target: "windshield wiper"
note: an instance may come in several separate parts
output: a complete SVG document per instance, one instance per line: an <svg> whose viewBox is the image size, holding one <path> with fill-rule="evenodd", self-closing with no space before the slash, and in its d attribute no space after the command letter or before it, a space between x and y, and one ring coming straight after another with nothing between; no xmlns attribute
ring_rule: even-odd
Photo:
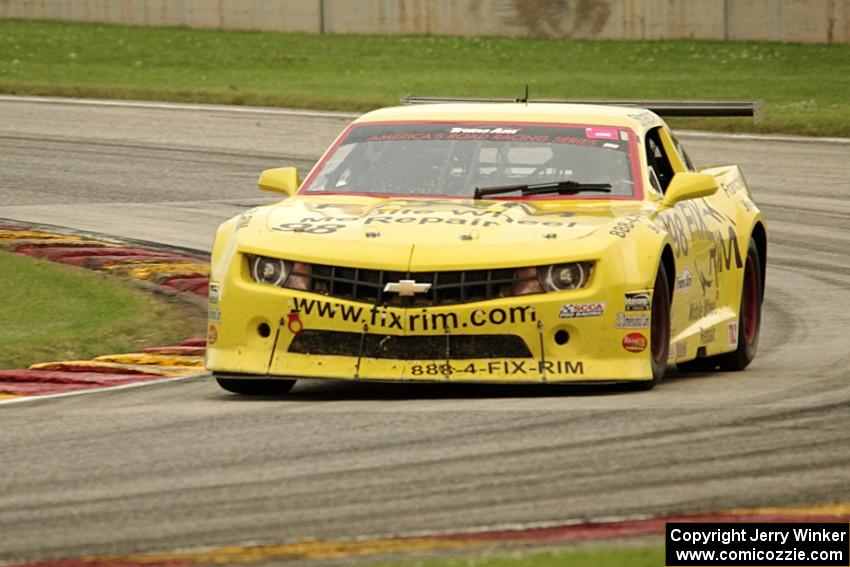
<svg viewBox="0 0 850 567"><path fill-rule="evenodd" d="M612 187L610 183L583 183L570 180L562 181L550 182L535 184L525 184L509 185L483 188L475 187L474 199L480 199L487 196L496 195L520 191L523 196L539 195L543 194L556 193L562 195L571 195L586 192L610 192Z"/></svg>

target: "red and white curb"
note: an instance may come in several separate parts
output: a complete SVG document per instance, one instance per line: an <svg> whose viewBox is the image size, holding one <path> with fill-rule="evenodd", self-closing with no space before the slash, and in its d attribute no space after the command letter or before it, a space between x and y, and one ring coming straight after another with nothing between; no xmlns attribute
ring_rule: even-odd
<svg viewBox="0 0 850 567"><path fill-rule="evenodd" d="M812 506L730 510L724 512L705 514L564 521L541 524L487 527L453 532L408 534L341 540L306 540L289 543L260 545L256 544L121 555L107 555L65 559L55 559L16 564L11 567L186 567L198 565L243 565L257 563L279 563L298 560L327 560L384 555L484 549L515 546L563 544L595 540L615 540L644 536L662 536L667 522L850 522L850 502Z"/></svg>
<svg viewBox="0 0 850 567"><path fill-rule="evenodd" d="M28 256L104 272L134 280L170 293L181 294L199 301L207 295L209 276L208 262L206 258L181 252L159 250L146 245L130 244L104 238L77 234L56 229L46 229L9 223L0 225L0 249ZM90 360L55 361L35 364L26 369L0 369L0 404L18 401L34 396L54 396L96 389L110 388L197 375L204 370L205 338L189 338L175 345L149 347L135 353L105 354Z"/></svg>

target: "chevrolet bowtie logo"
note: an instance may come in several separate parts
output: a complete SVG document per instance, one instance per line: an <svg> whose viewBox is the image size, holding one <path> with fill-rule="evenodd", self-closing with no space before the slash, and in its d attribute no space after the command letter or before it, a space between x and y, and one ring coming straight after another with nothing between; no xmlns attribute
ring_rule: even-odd
<svg viewBox="0 0 850 567"><path fill-rule="evenodd" d="M426 293L431 287L431 283L418 283L414 280L404 280L404 279L397 282L390 282L385 285L384 292L392 292L397 293L401 296L412 296L417 293Z"/></svg>

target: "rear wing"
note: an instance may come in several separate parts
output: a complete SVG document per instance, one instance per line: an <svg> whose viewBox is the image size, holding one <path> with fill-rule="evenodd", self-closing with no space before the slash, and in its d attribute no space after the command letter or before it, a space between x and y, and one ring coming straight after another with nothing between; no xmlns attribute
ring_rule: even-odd
<svg viewBox="0 0 850 567"><path fill-rule="evenodd" d="M649 110L660 116L667 117L751 117L758 120L761 109L761 101L753 101L741 100L737 101L691 100L647 100L613 99L598 100L582 99L548 99L540 98L532 101L542 103L571 104L587 104L632 107ZM474 103L508 103L512 102L529 103L529 99L458 97L429 97L409 95L400 100L403 105L424 104L433 104L459 102Z"/></svg>

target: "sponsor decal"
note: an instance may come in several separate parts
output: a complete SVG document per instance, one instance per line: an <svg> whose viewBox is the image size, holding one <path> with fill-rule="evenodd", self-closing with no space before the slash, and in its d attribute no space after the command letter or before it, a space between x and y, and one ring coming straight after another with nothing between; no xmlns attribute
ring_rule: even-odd
<svg viewBox="0 0 850 567"><path fill-rule="evenodd" d="M663 233L663 226L656 222L646 219L643 225L650 229L654 232L659 235Z"/></svg>
<svg viewBox="0 0 850 567"><path fill-rule="evenodd" d="M492 128L470 127L452 127L449 133L473 133L512 134L516 134L519 130L515 128L508 128L500 127Z"/></svg>
<svg viewBox="0 0 850 567"><path fill-rule="evenodd" d="M220 292L220 285L216 283L210 283L209 286L208 296L208 300L210 304L216 304L219 302Z"/></svg>
<svg viewBox="0 0 850 567"><path fill-rule="evenodd" d="M738 344L738 336L739 332L738 327L738 321L736 320L728 323L728 337L729 347L735 348Z"/></svg>
<svg viewBox="0 0 850 567"><path fill-rule="evenodd" d="M698 273L702 293L705 294L709 288L713 287L713 279L708 279L700 270Z"/></svg>
<svg viewBox="0 0 850 567"><path fill-rule="evenodd" d="M271 228L276 231L302 233L316 235L331 234L351 226L354 222L372 226L384 225L407 224L415 226L438 224L442 225L487 227L511 224L552 228L573 228L579 223L554 220L521 218L515 219L496 210L488 216L488 211L478 212L465 209L460 209L437 215L433 211L404 209L400 211L384 210L361 217L341 216L318 216L302 217L300 221L281 223Z"/></svg>
<svg viewBox="0 0 850 567"><path fill-rule="evenodd" d="M511 128L502 127L456 126L449 128L431 128L414 125L405 131L387 131L364 135L367 142L439 141L455 141L470 140L515 142L558 143L595 146L598 139L616 139L618 130L611 128L587 128L584 136L551 134L552 128L517 127ZM346 138L350 141L361 141L364 137L357 130L367 131L374 128L368 126L358 128ZM580 129L569 129L570 133L580 134ZM594 136L588 135L588 130L594 130ZM565 132L564 128L555 131Z"/></svg>
<svg viewBox="0 0 850 567"><path fill-rule="evenodd" d="M700 341L703 343L710 343L715 341L716 337L716 330L713 326L709 328L700 330Z"/></svg>
<svg viewBox="0 0 850 567"><path fill-rule="evenodd" d="M689 320L692 321L702 318L703 314L703 306L702 302L692 302L689 307Z"/></svg>
<svg viewBox="0 0 850 567"><path fill-rule="evenodd" d="M238 231L245 227L249 225L253 217L259 209L255 207L244 212L238 217L236 228L235 230Z"/></svg>
<svg viewBox="0 0 850 567"><path fill-rule="evenodd" d="M659 120L657 116L646 111L641 111L629 114L628 115L629 117L634 119L647 129L659 123Z"/></svg>
<svg viewBox="0 0 850 567"><path fill-rule="evenodd" d="M733 196L743 190L744 190L744 185L743 180L737 175L730 180L721 184L721 188L729 197Z"/></svg>
<svg viewBox="0 0 850 567"><path fill-rule="evenodd" d="M585 132L587 138L592 139L615 140L618 138L618 130L615 128L593 127L586 127Z"/></svg>
<svg viewBox="0 0 850 567"><path fill-rule="evenodd" d="M209 321L219 323L221 320L221 314L219 309L215 308L210 308L208 312L208 317Z"/></svg>
<svg viewBox="0 0 850 567"><path fill-rule="evenodd" d="M744 263L741 259L741 252L738 248L738 236L735 232L735 226L729 226L727 230L727 235L724 240L723 233L719 230L715 231L714 238L714 247L709 254L711 261L711 265L714 269L714 273L718 274L732 269L732 261L734 260L736 269L740 269L744 267Z"/></svg>
<svg viewBox="0 0 850 567"><path fill-rule="evenodd" d="M515 212L527 216L553 218L567 218L575 216L575 212L563 211L555 212L537 207L527 202L504 202L495 207L491 203L473 201L452 203L449 211L444 210L446 203L445 199L431 199L417 198L413 200L399 198L388 200L379 206L366 206L350 204L310 203L299 204L324 220L354 221L371 216L394 215L404 216L409 215L417 215L426 216L436 214L440 208L441 214L465 217L494 218L508 217L508 222L516 220L510 215Z"/></svg>
<svg viewBox="0 0 850 567"><path fill-rule="evenodd" d="M650 316L647 314L632 314L619 312L616 316L616 320L615 327L621 329L644 329L649 327L650 321Z"/></svg>
<svg viewBox="0 0 850 567"><path fill-rule="evenodd" d="M537 321L536 311L533 306L526 305L480 309L469 312L437 312L424 309L418 312L376 306L370 307L311 299L292 298L290 316L297 313L299 317L310 316L341 322L353 323L359 326L367 325L371 328L413 332L453 330L467 328L477 328L490 325L495 326L523 324Z"/></svg>
<svg viewBox="0 0 850 567"><path fill-rule="evenodd" d="M599 302L594 303L568 304L562 306L559 315L561 319L593 317L601 316L604 312L605 308L605 303Z"/></svg>
<svg viewBox="0 0 850 567"><path fill-rule="evenodd" d="M414 376L435 376L472 375L480 374L504 376L525 376L530 375L536 377L544 373L549 376L556 375L584 375L584 363L580 361L557 360L553 361L535 361L506 359L479 363L455 364L447 363L415 364L410 366L410 373Z"/></svg>
<svg viewBox="0 0 850 567"><path fill-rule="evenodd" d="M688 268L684 268L676 280L676 290L684 292L690 291L692 284L693 278L692 274Z"/></svg>
<svg viewBox="0 0 850 567"><path fill-rule="evenodd" d="M212 345L216 343L217 339L217 330L216 326L211 324L208 328L207 339L207 344Z"/></svg>
<svg viewBox="0 0 850 567"><path fill-rule="evenodd" d="M679 341L671 345L668 355L668 361L672 361L680 359L685 357L687 351L686 347L686 343L682 341Z"/></svg>
<svg viewBox="0 0 850 567"><path fill-rule="evenodd" d="M689 307L689 320L694 321L706 316L716 309L716 301L708 299L702 301L692 302Z"/></svg>
<svg viewBox="0 0 850 567"><path fill-rule="evenodd" d="M506 216L497 217L493 220L487 220L479 217L463 216L465 212L453 212L448 215L442 216L400 216L391 214L370 216L363 219L363 224L367 225L390 224L411 224L420 225L437 224L486 227L491 226L499 226L503 224L514 224L528 226L541 226L551 228L568 228L576 226L576 222L564 222L553 220L515 219ZM307 221L311 219L303 219Z"/></svg>
<svg viewBox="0 0 850 567"><path fill-rule="evenodd" d="M738 244L738 238L735 228L735 219L724 214L712 207L708 200L704 199L682 201L660 217L668 233L673 241L676 257L689 256L693 243L700 242L708 247L708 273L705 277L700 270L701 283L704 289L711 286L713 280L708 276L715 276L734 267L739 270L744 266Z"/></svg>
<svg viewBox="0 0 850 567"><path fill-rule="evenodd" d="M625 307L626 311L646 311L651 310L651 296L650 292L639 292L635 293L625 293Z"/></svg>
<svg viewBox="0 0 850 567"><path fill-rule="evenodd" d="M640 333L629 333L623 337L621 342L622 346L626 351L634 353L639 353L644 351L648 344L646 337Z"/></svg>
<svg viewBox="0 0 850 567"><path fill-rule="evenodd" d="M623 238L625 238L635 225L645 219L640 215L630 215L619 220L612 229L609 230L609 234Z"/></svg>

